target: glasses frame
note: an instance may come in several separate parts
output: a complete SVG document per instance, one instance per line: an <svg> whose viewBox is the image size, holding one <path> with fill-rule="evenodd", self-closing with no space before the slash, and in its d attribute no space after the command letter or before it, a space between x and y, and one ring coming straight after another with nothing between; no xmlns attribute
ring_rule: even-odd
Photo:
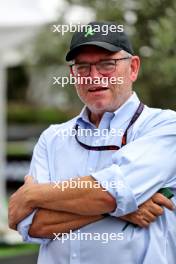
<svg viewBox="0 0 176 264"><path fill-rule="evenodd" d="M95 65L96 69L100 74L104 75L106 74L102 74L99 70L98 68L97 70L97 64L99 64L101 62L111 61L115 61L115 67L113 71L106 73L109 74L110 74L116 71L117 62L123 60L131 59L133 57L131 56L126 56L128 57L124 57L115 59L107 59L101 60L97 62L93 63L88 63L84 62L80 63L73 63L69 65L72 73L74 76L78 76L78 74L74 74L73 67L73 66L78 65L85 64L89 65L89 72L88 74L83 76L84 75L79 75L85 77L86 77L90 76L91 68L92 65Z"/></svg>

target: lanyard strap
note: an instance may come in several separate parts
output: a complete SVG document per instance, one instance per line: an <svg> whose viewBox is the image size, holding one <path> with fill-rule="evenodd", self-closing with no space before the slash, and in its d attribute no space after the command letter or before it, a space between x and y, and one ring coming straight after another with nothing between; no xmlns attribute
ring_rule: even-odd
<svg viewBox="0 0 176 264"><path fill-rule="evenodd" d="M122 138L122 142L121 147L122 147L127 144L127 134L130 127L134 124L141 114L144 108L144 105L141 101L139 105L139 106L136 111L129 124L126 130L125 131L125 132Z"/></svg>
<svg viewBox="0 0 176 264"><path fill-rule="evenodd" d="M82 143L84 142L79 141L77 134L78 128L79 127L77 123L75 127L76 133L75 138L78 143L84 148L88 150L99 151L114 150L118 150L122 147L127 144L127 134L130 127L134 124L141 114L144 108L144 104L142 103L140 103L137 109L128 126L122 138L122 140L121 147L114 145L98 146L90 146L86 144Z"/></svg>

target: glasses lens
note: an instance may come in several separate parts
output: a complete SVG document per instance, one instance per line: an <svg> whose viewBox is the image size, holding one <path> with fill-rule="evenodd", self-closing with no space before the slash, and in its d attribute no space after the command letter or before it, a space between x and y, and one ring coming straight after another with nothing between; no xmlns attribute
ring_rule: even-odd
<svg viewBox="0 0 176 264"><path fill-rule="evenodd" d="M115 71L116 66L116 62L113 60L108 60L104 61L100 61L98 64L97 62L97 69L101 74L112 73L114 71Z"/></svg>
<svg viewBox="0 0 176 264"><path fill-rule="evenodd" d="M72 68L74 75L78 75L79 74L81 76L88 76L89 74L90 69L90 65L88 64L76 64L72 66Z"/></svg>

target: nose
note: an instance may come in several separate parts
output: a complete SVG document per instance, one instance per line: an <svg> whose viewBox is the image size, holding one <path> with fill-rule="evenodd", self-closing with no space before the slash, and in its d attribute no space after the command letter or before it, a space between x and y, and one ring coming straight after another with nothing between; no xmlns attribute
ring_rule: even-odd
<svg viewBox="0 0 176 264"><path fill-rule="evenodd" d="M90 77L92 78L96 78L94 77L98 78L96 77L102 77L102 73L101 75L99 72L98 70L97 72L96 65L91 65L90 72Z"/></svg>

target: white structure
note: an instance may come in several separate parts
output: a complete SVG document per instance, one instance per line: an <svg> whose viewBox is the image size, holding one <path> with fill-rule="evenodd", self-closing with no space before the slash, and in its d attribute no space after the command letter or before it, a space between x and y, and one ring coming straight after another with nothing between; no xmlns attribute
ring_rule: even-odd
<svg viewBox="0 0 176 264"><path fill-rule="evenodd" d="M19 47L23 47L24 51L26 45L36 34L42 25L49 22L48 18L45 14L40 5L42 1L38 0L5 0L7 1L0 0L0 66L0 241L2 238L2 230L4 230L7 225L7 216L5 202L6 193L5 188L5 175L4 171L5 155L5 146L6 124L5 120L6 112L5 108L6 106L6 100L5 96L6 92L6 68L13 65L18 64L22 58L23 54L20 54Z"/></svg>

